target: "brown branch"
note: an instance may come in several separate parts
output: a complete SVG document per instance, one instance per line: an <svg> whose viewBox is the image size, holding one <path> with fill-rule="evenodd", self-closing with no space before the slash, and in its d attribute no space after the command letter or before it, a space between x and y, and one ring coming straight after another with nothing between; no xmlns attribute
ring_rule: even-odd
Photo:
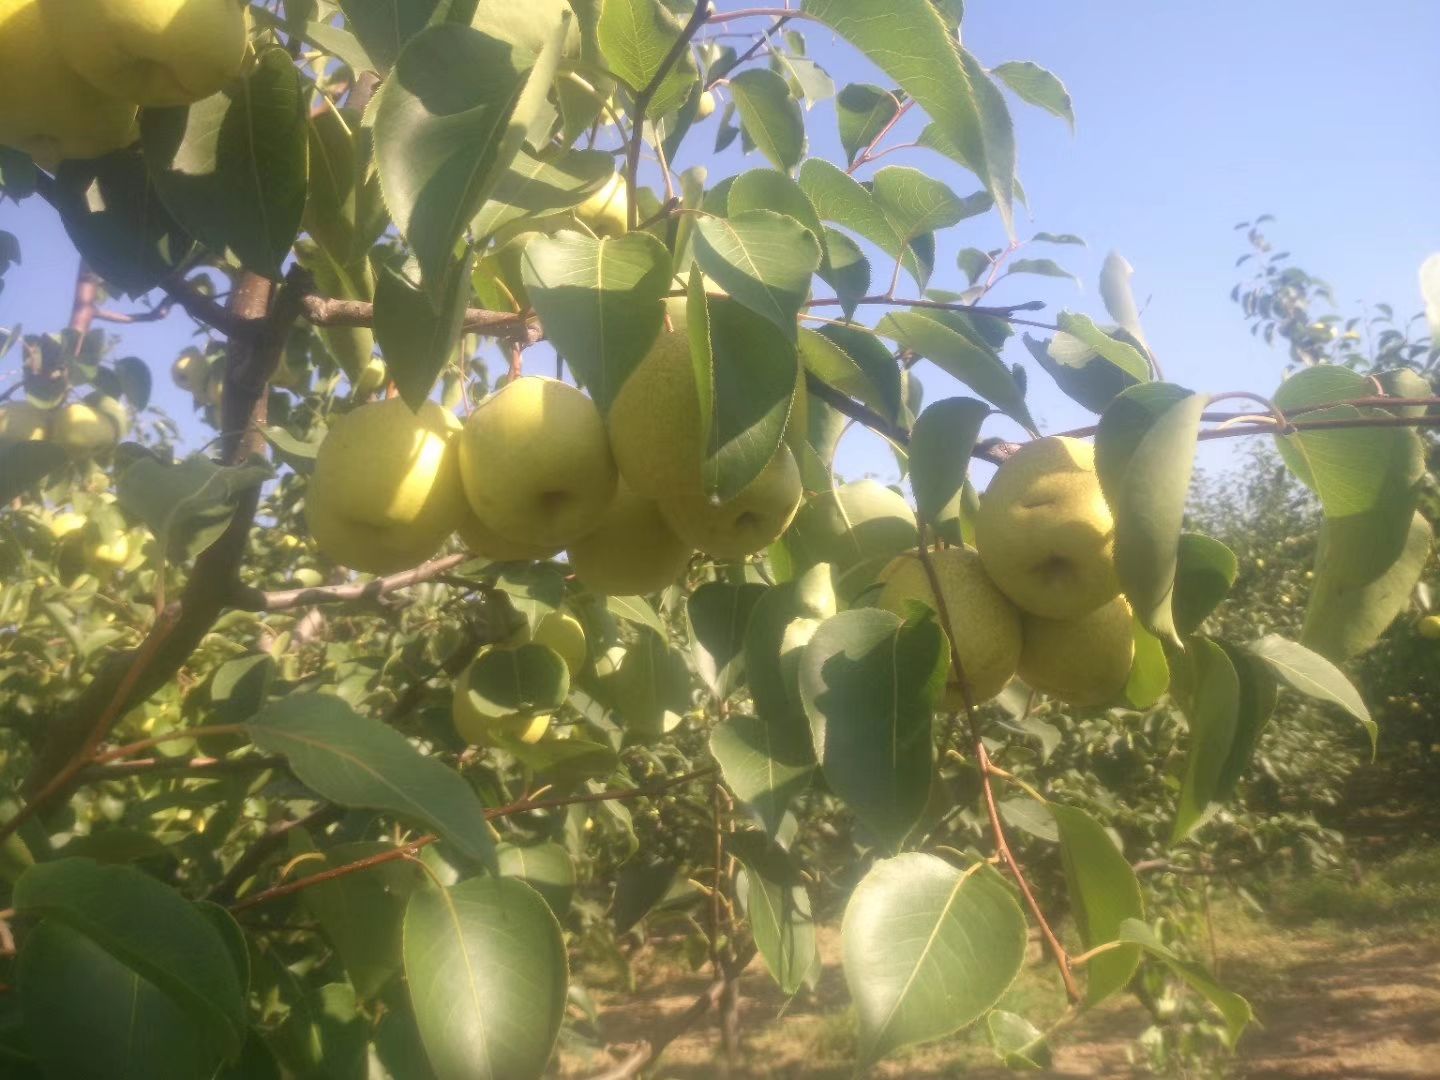
<svg viewBox="0 0 1440 1080"><path fill-rule="evenodd" d="M117 312L98 307L94 312L94 318L99 321L124 325L148 323L163 320L172 312L175 300L168 298L157 306L146 311L131 313Z"/></svg>
<svg viewBox="0 0 1440 1080"><path fill-rule="evenodd" d="M409 857L440 838L434 834L426 834L410 842L372 856L336 867L268 889L232 904L230 909L237 912L266 903L343 876ZM525 799L485 811L486 820L494 820L539 809L557 808L577 804L627 800L660 795L675 787L716 772L712 766L675 777L657 785L545 799Z"/></svg>
<svg viewBox="0 0 1440 1080"><path fill-rule="evenodd" d="M771 36L783 28L797 13L788 12L779 16L770 27L758 33L751 45L734 60L720 75L713 77L706 82L703 89L710 90L723 78L728 78L730 73L756 55L767 42Z"/></svg>
<svg viewBox="0 0 1440 1080"><path fill-rule="evenodd" d="M365 301L330 298L311 293L302 298L300 315L313 325L329 327L367 327L373 325L373 304ZM496 335L527 329L527 316L521 313L499 312L473 308L466 311L463 327L468 332L489 332Z"/></svg>
<svg viewBox="0 0 1440 1080"><path fill-rule="evenodd" d="M856 306L887 306L949 311L970 315L990 317L1013 324L1034 327L1054 331L1059 329L1057 325L1015 317L1014 312L1042 310L1045 305L1043 301L1029 301L1014 305L994 306L975 305L952 301L942 301L919 298L896 298L886 293L862 297L855 302ZM819 297L806 302L806 308L834 306L841 306L845 301L837 297Z"/></svg>
<svg viewBox="0 0 1440 1080"><path fill-rule="evenodd" d="M637 175L641 150L643 144L645 114L655 95L674 66L685 52L694 37L709 18L711 0L697 0L695 9L647 84L635 96L632 108L633 115L631 136L626 148L626 167L625 172L628 227L633 231L638 225Z"/></svg>
<svg viewBox="0 0 1440 1080"><path fill-rule="evenodd" d="M79 783L97 783L140 775L150 775L170 773L182 773L188 776L208 776L286 767L286 759L281 756L248 755L231 758L200 757L190 758L157 758L135 759L103 765L90 765L80 771L76 778Z"/></svg>
<svg viewBox="0 0 1440 1080"><path fill-rule="evenodd" d="M341 585L300 588L280 591L264 592L246 587L236 589L231 598L233 606L242 610L272 612L324 604L377 599L391 592L436 579L472 557L467 554L451 554L430 561L409 570L383 577Z"/></svg>
<svg viewBox="0 0 1440 1080"><path fill-rule="evenodd" d="M877 146L915 104L914 98L910 98L902 104L897 101L897 111L868 144L860 152L853 163L845 170L847 175L852 175L858 169L874 159L874 151ZM890 97L895 100L892 93Z"/></svg>

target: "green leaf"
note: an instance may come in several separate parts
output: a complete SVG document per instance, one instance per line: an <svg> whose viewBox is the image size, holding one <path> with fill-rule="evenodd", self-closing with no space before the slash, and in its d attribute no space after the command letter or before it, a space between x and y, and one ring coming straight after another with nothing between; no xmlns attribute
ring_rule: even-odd
<svg viewBox="0 0 1440 1080"><path fill-rule="evenodd" d="M966 276L968 284L973 286L981 275L986 273L994 263L991 255L977 248L968 247L961 250L957 255L957 266Z"/></svg>
<svg viewBox="0 0 1440 1080"><path fill-rule="evenodd" d="M659 0L603 0L598 25L598 40L607 68L638 93L652 81L681 32L682 24ZM652 99L647 115L661 116L678 108L690 93L698 76L694 62L687 48L667 74Z"/></svg>
<svg viewBox="0 0 1440 1080"><path fill-rule="evenodd" d="M362 127L362 117L354 111L326 108L308 118L310 180L303 226L332 262L349 276L355 276L358 265L389 223L372 166L372 132Z"/></svg>
<svg viewBox="0 0 1440 1080"><path fill-rule="evenodd" d="M1419 511L1412 516L1403 551L1390 565L1373 574L1355 566L1350 544L1337 541L1331 521L1322 524L1316 559L1316 575L1301 635L1302 644L1339 663L1367 650L1406 607L1431 552L1432 527Z"/></svg>
<svg viewBox="0 0 1440 1080"><path fill-rule="evenodd" d="M29 1045L45 1076L73 1080L210 1080L219 1064L223 1053L208 1043L201 1027L172 998L89 938L52 919L43 920L26 935L18 964L18 995Z"/></svg>
<svg viewBox="0 0 1440 1080"><path fill-rule="evenodd" d="M1024 390L988 344L925 312L917 311L887 313L876 329L878 333L894 339L906 348L930 360L1029 430L1034 431L1035 425L1025 402Z"/></svg>
<svg viewBox="0 0 1440 1080"><path fill-rule="evenodd" d="M521 713L542 714L554 711L564 704L570 689L569 673L565 660L550 646L531 642L512 647L493 647L484 649L471 665L466 685L469 702L480 715L499 718Z"/></svg>
<svg viewBox="0 0 1440 1080"><path fill-rule="evenodd" d="M769 723L761 719L741 714L733 714L711 728L709 748L728 787L757 820L770 838L776 838L792 800L809 787L816 765L808 733L793 723Z"/></svg>
<svg viewBox="0 0 1440 1080"><path fill-rule="evenodd" d="M713 394L707 453L701 472L706 491L723 501L737 495L763 471L783 439L796 389L799 361L795 344L793 320L789 338L770 321L734 299L711 299L707 305L713 368Z"/></svg>
<svg viewBox="0 0 1440 1080"><path fill-rule="evenodd" d="M1030 104L1041 108L1066 121L1072 133L1076 125L1071 98L1063 83L1050 71L1030 61L1012 61L998 65L990 71L1023 100Z"/></svg>
<svg viewBox="0 0 1440 1080"><path fill-rule="evenodd" d="M576 232L563 232L553 238L537 237L527 245L521 262L525 287L550 339L603 412L607 412L624 381L647 354L661 328L665 310L661 300L669 288L672 270L669 254L658 240L647 233L632 233L616 238L595 239Z"/></svg>
<svg viewBox="0 0 1440 1080"><path fill-rule="evenodd" d="M206 915L164 884L129 866L101 864L85 858L64 858L32 866L17 880L11 902L18 913L42 916L80 933L137 976L153 984L184 1012L205 1037L207 1045L230 1057L239 1050L246 1030L245 991L224 938Z"/></svg>
<svg viewBox="0 0 1440 1080"><path fill-rule="evenodd" d="M781 76L765 68L750 68L730 78L729 87L744 131L755 145L777 168L787 171L795 168L804 156L806 145L806 133L800 105Z"/></svg>
<svg viewBox="0 0 1440 1080"><path fill-rule="evenodd" d="M1133 268L1124 257L1113 251L1107 255L1102 268L1099 284L1101 296L1108 312L1120 327L1148 352L1149 346L1140 323L1139 310L1133 295L1131 283ZM1147 359L1146 371L1148 378L1149 364Z"/></svg>
<svg viewBox="0 0 1440 1080"><path fill-rule="evenodd" d="M879 170L873 177L871 191L876 203L897 236L906 241L956 225L962 220L986 212L993 204L993 198L987 192L979 192L962 199L942 182L934 179L922 171L911 167L891 166Z"/></svg>
<svg viewBox="0 0 1440 1080"><path fill-rule="evenodd" d="M231 522L242 498L273 475L265 463L237 466L221 466L198 454L177 463L168 463L147 455L136 460L116 479L117 502L128 513L146 522L166 558L178 561L194 558L220 538Z"/></svg>
<svg viewBox="0 0 1440 1080"><path fill-rule="evenodd" d="M1201 416L1208 398L1169 384L1155 383L1138 385L1120 395L1103 413L1096 437L1096 461L1102 489L1115 517L1115 566L1123 589L1142 623L1159 637L1178 641L1171 607L1181 531Z"/></svg>
<svg viewBox="0 0 1440 1080"><path fill-rule="evenodd" d="M755 833L744 833L734 836L731 847L745 869L737 881L737 894L763 962L783 994L791 996L798 992L820 965L815 923L805 883L788 854L776 845L764 843Z"/></svg>
<svg viewBox="0 0 1440 1080"><path fill-rule="evenodd" d="M1044 1033L1032 1023L1018 1014L993 1008L987 1015L987 1027L992 1047L1006 1068L1016 1071L1037 1071L1051 1067L1051 1054Z"/></svg>
<svg viewBox="0 0 1440 1080"><path fill-rule="evenodd" d="M1078 809L1053 803L1048 805L1057 825L1070 904L1083 945L1087 950L1115 940L1125 919L1143 919L1144 907L1139 883L1130 865L1104 828L1086 813ZM1092 1006L1126 987L1138 966L1141 954L1138 948L1121 948L1095 957L1087 963L1086 1004Z"/></svg>
<svg viewBox="0 0 1440 1080"><path fill-rule="evenodd" d="M788 728L786 735L794 733L807 749L805 755L814 763L809 724L804 714L797 687L787 675L780 661L786 630L796 619L821 620L836 614L836 600L829 567L823 564L805 571L789 581L771 588L757 600L751 612L744 645L747 678L755 707L761 720L771 728ZM785 745L790 747L796 740L786 738Z"/></svg>
<svg viewBox="0 0 1440 1080"><path fill-rule="evenodd" d="M404 737L378 721L358 714L340 698L325 694L294 694L268 705L246 725L256 746L267 752L284 754L299 781L323 797L344 806L380 810L426 825L467 858L494 866L493 843L482 805L467 782L437 759L424 756Z"/></svg>
<svg viewBox="0 0 1440 1080"><path fill-rule="evenodd" d="M667 630L652 606L643 597L635 596L626 597L606 596L606 609L614 616L639 626L645 626L663 635Z"/></svg>
<svg viewBox="0 0 1440 1080"><path fill-rule="evenodd" d="M743 644L749 620L759 597L766 592L766 586L756 583L735 584L716 581L701 585L688 600L687 611L697 672L716 698L722 700L735 690L742 680L744 668Z"/></svg>
<svg viewBox="0 0 1440 1080"><path fill-rule="evenodd" d="M1341 670L1322 656L1300 644L1270 633L1245 647L1263 662L1292 689L1313 699L1337 704L1361 723L1369 734L1374 755L1378 738L1378 727L1358 691Z"/></svg>
<svg viewBox="0 0 1440 1080"><path fill-rule="evenodd" d="M1006 276L1018 274L1026 274L1068 279L1080 284L1080 279L1074 274L1066 270L1053 260L1045 258L1038 259L1019 259L1011 261L1008 265Z"/></svg>
<svg viewBox="0 0 1440 1080"><path fill-rule="evenodd" d="M165 278L178 271L193 248L193 239L168 211L161 200L140 153L133 150L108 154L96 159L61 162L55 182L67 197L57 202L61 220L76 249L112 289L137 296L157 286Z"/></svg>
<svg viewBox="0 0 1440 1080"><path fill-rule="evenodd" d="M870 190L829 162L819 158L808 158L799 171L799 184L812 203L819 217L851 231L874 244L893 259L901 259L904 267L920 287L924 288L929 276L929 268L924 265L915 251L897 235L876 202Z"/></svg>
<svg viewBox="0 0 1440 1080"><path fill-rule="evenodd" d="M849 326L829 325L818 331L801 329L799 340L801 357L805 369L833 387L873 408L883 416L898 424L906 422L905 405L901 368L891 353L873 333Z"/></svg>
<svg viewBox="0 0 1440 1080"><path fill-rule="evenodd" d="M308 140L304 89L297 68L284 48L263 48L253 69L222 92L188 106L141 110L141 137L146 163L162 201L184 229L217 252L232 250L243 265L257 273L278 279L284 260L295 242L305 207L308 169Z"/></svg>
<svg viewBox="0 0 1440 1080"><path fill-rule="evenodd" d="M536 891L545 901L557 918L563 917L569 909L576 886L576 876L574 862L565 848L553 841L534 844L520 844L504 843L497 845L497 856L501 875L518 879Z"/></svg>
<svg viewBox="0 0 1440 1080"><path fill-rule="evenodd" d="M856 83L845 86L836 97L836 108L840 139L846 154L847 164L853 163L860 151L869 145L891 122L899 110L895 95L880 87L869 84Z"/></svg>
<svg viewBox="0 0 1440 1080"><path fill-rule="evenodd" d="M144 410L148 406L152 390L152 378L149 367L145 362L134 356L127 356L114 361L114 368L124 396L136 411Z"/></svg>
<svg viewBox="0 0 1440 1080"><path fill-rule="evenodd" d="M775 325L793 345L797 334L796 315L808 295L811 277L820 264L820 248L816 236L795 219L770 210L751 210L725 218L702 216L695 222L695 256L702 270L739 302Z"/></svg>
<svg viewBox="0 0 1440 1080"><path fill-rule="evenodd" d="M1015 149L1012 123L1001 93L975 59L961 47L954 32L946 26L930 0L897 0L887 5L883 18L877 17L871 0L805 0L801 10L831 27L895 80L926 112L992 194L1007 232L1013 232L1012 205L1015 187Z"/></svg>
<svg viewBox="0 0 1440 1080"><path fill-rule="evenodd" d="M944 399L928 405L916 420L911 437L909 461L911 484L920 518L928 522L938 521L949 504L958 497L966 480L969 461L984 421L990 414L989 406L974 399L961 397Z"/></svg>
<svg viewBox="0 0 1440 1080"><path fill-rule="evenodd" d="M47 440L29 440L0 447L0 503L8 503L24 494L51 473L63 467L70 460L64 448Z"/></svg>
<svg viewBox="0 0 1440 1080"><path fill-rule="evenodd" d="M1227 1045L1233 1046L1253 1016L1250 1005L1240 996L1222 988L1202 966L1180 958L1158 940L1149 926L1138 920L1127 920L1121 927L1119 939L1137 944L1150 956L1162 962L1191 988L1204 997L1218 1011L1225 1023Z"/></svg>
<svg viewBox="0 0 1440 1080"><path fill-rule="evenodd" d="M861 607L824 620L800 657L799 682L801 700L810 723L817 760L833 793L886 844L894 848L918 822L928 800L933 753L931 733L932 717L949 669L949 653L943 632L932 617L906 623L891 612Z"/></svg>
<svg viewBox="0 0 1440 1080"><path fill-rule="evenodd" d="M1077 339L1087 348L1094 351L1114 365L1136 382L1145 382L1150 380L1150 364L1144 355L1137 349L1100 329L1091 319L1081 314L1066 311L1057 316L1057 325L1064 334ZM1080 366L1073 356L1080 350L1061 339L1067 355L1066 364L1070 366Z"/></svg>
<svg viewBox="0 0 1440 1080"><path fill-rule="evenodd" d="M249 10L250 18L262 26L271 27L287 32L346 64L357 74L379 69L354 34L329 23L303 18L303 6L296 4L294 14L284 18L269 10L257 7Z"/></svg>
<svg viewBox="0 0 1440 1080"><path fill-rule="evenodd" d="M518 66L514 47L466 26L444 23L427 28L409 39L371 106L375 136L375 160L386 202L394 220L416 256L427 289L437 289L446 276L463 231L496 188L515 155L528 126L533 99L548 89L559 53L558 42L530 69Z"/></svg>
<svg viewBox="0 0 1440 1080"><path fill-rule="evenodd" d="M1187 532L1181 534L1177 555L1173 612L1177 632L1184 637L1193 634L1228 595L1238 575L1238 562L1233 552L1221 542L1203 534Z"/></svg>
<svg viewBox="0 0 1440 1080"><path fill-rule="evenodd" d="M827 236L813 204L798 182L785 173L770 169L754 169L735 176L729 190L725 216L733 218L753 210L769 210L794 219L811 232L820 246L823 267L826 257Z"/></svg>
<svg viewBox="0 0 1440 1080"><path fill-rule="evenodd" d="M1064 394L1082 406L1096 413L1102 413L1119 394L1143 381L1110 361L1077 336L1058 331L1050 341L1040 341L1027 334L1022 339L1027 348Z"/></svg>
<svg viewBox="0 0 1440 1080"><path fill-rule="evenodd" d="M1192 638L1189 645L1192 685L1185 711L1189 726L1189 749L1170 843L1177 843L1208 818L1215 800L1221 792L1223 776L1236 734L1240 697L1240 683L1234 666L1221 646L1204 638Z"/></svg>
<svg viewBox="0 0 1440 1080"><path fill-rule="evenodd" d="M406 901L413 891L427 882L415 863L399 861L362 871L349 873L304 889L300 898L310 916L317 922L338 955L358 998L372 999L401 967L401 927ZM367 841L339 844L325 850L319 863L305 862L305 874L338 867L372 856L395 850L392 844ZM307 838L291 846L297 854L316 850Z"/></svg>
<svg viewBox="0 0 1440 1080"><path fill-rule="evenodd" d="M868 294L871 282L871 265L856 242L848 236L826 226L821 241L826 257L817 273L833 289L841 303L841 311L846 319L852 318L860 300Z"/></svg>
<svg viewBox="0 0 1440 1080"><path fill-rule="evenodd" d="M524 218L537 218L576 206L601 189L615 172L615 159L609 154L597 151L567 150L542 159L521 148L508 168L501 176L493 192L471 222L471 229L477 239L488 237L507 225Z"/></svg>
<svg viewBox="0 0 1440 1080"><path fill-rule="evenodd" d="M567 995L568 971L562 930L540 893L515 878L480 877L443 889L421 889L410 900L404 918L404 965L420 1035L437 1080L525 1080L543 1075L558 1035Z"/></svg>
<svg viewBox="0 0 1440 1080"><path fill-rule="evenodd" d="M387 360L387 371L404 401L415 411L428 399L441 372L453 358L460 339L470 291L470 252L468 248L461 259L451 263L444 282L431 294L419 289L389 265L379 267L373 308L374 336Z"/></svg>
<svg viewBox="0 0 1440 1080"><path fill-rule="evenodd" d="M670 646L663 636L647 628L641 628L635 640L627 650L615 678L615 707L625 731L626 745L651 743L679 723L681 715L691 707L690 674L682 654Z"/></svg>
<svg viewBox="0 0 1440 1080"><path fill-rule="evenodd" d="M426 27L439 4L439 0L340 0L339 6L344 14L347 27L361 43L381 74L387 73L394 64L406 42Z"/></svg>
<svg viewBox="0 0 1440 1080"><path fill-rule="evenodd" d="M997 809L1005 825L1051 843L1058 843L1060 838L1059 830L1047 804L1037 802L1028 796L1015 796L998 802Z"/></svg>
<svg viewBox="0 0 1440 1080"><path fill-rule="evenodd" d="M876 863L850 897L842 925L843 971L858 1013L860 1064L868 1065L901 1047L946 1035L973 1022L999 1001L1023 967L1026 942L1026 922L1006 883L984 863L963 872L933 854L907 853Z"/></svg>
<svg viewBox="0 0 1440 1080"><path fill-rule="evenodd" d="M1144 710L1158 703L1170 687L1170 670L1162 642L1147 630L1137 618L1132 620L1133 624L1135 650L1130 674L1125 689L1125 698L1133 708Z"/></svg>

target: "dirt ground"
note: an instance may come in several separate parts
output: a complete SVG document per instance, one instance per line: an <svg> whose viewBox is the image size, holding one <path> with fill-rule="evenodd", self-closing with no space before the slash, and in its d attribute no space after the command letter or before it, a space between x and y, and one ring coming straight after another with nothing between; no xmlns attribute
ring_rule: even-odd
<svg viewBox="0 0 1440 1080"><path fill-rule="evenodd" d="M1249 997L1259 1020L1244 1036L1229 1075L1250 1080L1435 1080L1440 1077L1440 941L1432 937L1401 941L1332 932L1279 930L1258 925L1220 945L1219 965L1224 983ZM743 977L743 1056L729 1076L735 1080L842 1080L853 1075L853 1035L847 995L839 969L837 934L826 930L820 935L824 972L816 993L796 998L781 1015L784 1003L757 959ZM1056 1041L1053 1069L1032 1075L1075 1080L1092 1077L1113 1080L1150 1075L1134 1061L1136 1036L1147 1027L1147 1015L1132 1001L1117 1001L1081 1018ZM643 963L636 995L599 995L604 1035L613 1045L641 1038L657 1023L684 1010L706 986L704 977ZM925 1080L962 1076L989 1079L1015 1075L998 1066L981 1033L973 1031L915 1049L879 1066L871 1076ZM669 1080L705 1080L726 1075L717 1063L718 1039L714 1023L703 1021L669 1047L655 1076ZM1018 983L1008 1004L1019 1011L1047 995L1041 967ZM601 1070L611 1060L599 1055L567 1054L560 1077L580 1078Z"/></svg>

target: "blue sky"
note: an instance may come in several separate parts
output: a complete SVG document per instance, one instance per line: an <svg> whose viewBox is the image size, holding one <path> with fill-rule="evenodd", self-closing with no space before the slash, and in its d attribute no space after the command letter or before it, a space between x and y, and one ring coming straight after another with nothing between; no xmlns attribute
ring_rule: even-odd
<svg viewBox="0 0 1440 1080"><path fill-rule="evenodd" d="M1083 290L1063 281L1017 276L991 294L995 303L1039 298L1104 318L1095 282L1102 259L1113 248L1131 261L1147 334L1171 378L1200 390L1272 390L1280 378L1282 355L1251 338L1229 296L1244 238L1231 227L1264 211L1278 216L1269 233L1299 264L1333 282L1343 312L1358 313L1362 302L1391 301L1405 316L1420 307L1416 271L1424 256L1440 249L1440 65L1440 3L1416 0L1357 5L1331 0L1268 0L1197 5L1118 0L969 0L964 42L986 65L1027 58L1056 71L1072 92L1079 124L1073 139L1061 120L1014 102L1022 177L1032 206L1018 224L1022 237L1039 230L1079 233L1089 247L1037 248L1025 254L1053 256L1084 279ZM67 318L76 256L50 208L35 200L0 206L0 226L20 236L25 264L10 271L0 301L0 326L21 322L32 331L59 329ZM191 330L179 314L162 324L118 328L121 354L140 355L155 366L160 403L192 431L189 401L170 389L165 372ZM953 259L959 247L997 245L1003 236L994 218L964 223L940 241L935 287L960 287ZM805 27L811 50L838 83L888 80L814 24ZM1031 375L1033 407L1043 426L1055 430L1086 423L1089 415L1062 399L1038 370ZM842 450L840 472L895 477L894 464L874 439L851 434ZM962 195L977 187L973 178L926 151L890 155L881 164L912 164L946 180ZM812 153L839 154L832 106L822 102L811 111ZM711 178L766 162L729 152L711 163ZM959 388L924 365L928 401ZM714 121L683 156L686 165L704 158ZM1224 465L1226 443L1203 444L1202 463ZM19 360L14 352L0 363L5 384ZM1006 359L1029 360L1018 341Z"/></svg>

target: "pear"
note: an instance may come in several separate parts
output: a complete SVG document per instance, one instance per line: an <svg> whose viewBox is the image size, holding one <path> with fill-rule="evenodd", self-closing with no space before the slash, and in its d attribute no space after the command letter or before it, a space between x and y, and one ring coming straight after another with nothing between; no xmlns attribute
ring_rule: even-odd
<svg viewBox="0 0 1440 1080"><path fill-rule="evenodd" d="M572 681L582 672L588 655L587 639L583 627L577 619L563 611L553 611L542 616L533 631L523 631L518 641L527 641L549 647L563 659Z"/></svg>
<svg viewBox="0 0 1440 1080"><path fill-rule="evenodd" d="M446 411L434 402L427 402L415 413L401 399L394 398L362 405L334 422L320 447L306 493L306 518L319 549L337 562L363 572L386 574L412 567L430 557L464 519L465 507L452 440L453 430Z"/></svg>
<svg viewBox="0 0 1440 1080"><path fill-rule="evenodd" d="M465 493L476 516L487 529L509 540L541 547L562 547L596 529L616 492L617 474L602 419L594 403L574 386L549 378L529 376L514 380L482 401L471 415L459 437L459 462Z"/></svg>
<svg viewBox="0 0 1440 1080"><path fill-rule="evenodd" d="M44 440L47 432L47 418L45 412L25 401L0 404L0 446L7 446L19 442Z"/></svg>
<svg viewBox="0 0 1440 1080"><path fill-rule="evenodd" d="M693 550L670 529L656 501L637 496L621 478L614 499L597 529L568 547L569 561L580 581L593 591L610 595L635 595L652 593L671 585L684 574Z"/></svg>
<svg viewBox="0 0 1440 1080"><path fill-rule="evenodd" d="M976 544L990 578L1021 608L1028 613L1054 619L1073 619L1096 609L1120 593L1113 562L1114 522L1095 471L1093 448L1087 442L1065 437L1051 437L1030 442L1001 465L982 497L975 524Z"/></svg>
<svg viewBox="0 0 1440 1080"><path fill-rule="evenodd" d="M353 390L353 396L360 400L367 399L389 382L388 370L384 360L377 356L371 356L357 376Z"/></svg>
<svg viewBox="0 0 1440 1080"><path fill-rule="evenodd" d="M989 578L975 550L959 546L932 550L930 556L940 586L973 705L994 698L1016 673L1021 651L1021 619L1019 611ZM935 596L924 567L915 551L898 556L879 576L883 584L876 605L905 617L909 602L917 601L936 609ZM941 702L946 711L963 711L967 701L953 669Z"/></svg>
<svg viewBox="0 0 1440 1080"><path fill-rule="evenodd" d="M781 536L794 518L803 494L799 469L790 449L782 443L760 474L736 496L723 502L706 496L698 486L659 500L662 515L682 540L716 558L741 559L764 548Z"/></svg>
<svg viewBox="0 0 1440 1080"><path fill-rule="evenodd" d="M809 496L782 539L797 572L820 563L830 563L837 580L837 588L848 597L860 592L895 555L915 548L918 538L914 514L903 496L873 479L864 479Z"/></svg>
<svg viewBox="0 0 1440 1080"><path fill-rule="evenodd" d="M1421 619L1417 625L1418 632L1421 637L1431 640L1440 640L1440 615L1430 615Z"/></svg>
<svg viewBox="0 0 1440 1080"><path fill-rule="evenodd" d="M112 398L93 395L85 402L75 402L55 410L50 419L49 437L74 457L87 457L111 449L126 432L129 425L122 406Z"/></svg>
<svg viewBox="0 0 1440 1080"><path fill-rule="evenodd" d="M1031 687L1076 707L1103 706L1119 699L1127 684L1134 656L1133 614L1126 600L1119 596L1077 619L1055 620L1027 614L1022 621L1023 646L1018 668L1019 677Z"/></svg>
<svg viewBox="0 0 1440 1080"><path fill-rule="evenodd" d="M240 74L248 48L246 7L235 0L38 0L67 64L97 89L114 98L142 106L180 106L211 96Z"/></svg>
<svg viewBox="0 0 1440 1080"><path fill-rule="evenodd" d="M550 726L551 716L547 713L536 714L518 713L503 717L495 717L482 713L470 696L470 678L475 666L473 661L456 680L452 705L452 718L457 733L461 739L472 745L484 746L490 744L492 732L530 744L538 743Z"/></svg>
<svg viewBox="0 0 1440 1080"><path fill-rule="evenodd" d="M209 377L209 361L198 348L190 347L182 351L172 365L171 372L172 381L177 388L197 396L203 394Z"/></svg>
<svg viewBox="0 0 1440 1080"><path fill-rule="evenodd" d="M612 174L602 187L577 206L573 212L577 218L599 236L619 236L628 232L628 195L624 177L617 172Z"/></svg>
<svg viewBox="0 0 1440 1080"><path fill-rule="evenodd" d="M715 112L716 106L716 101L713 91L705 90L700 94L695 115L695 122L703 121Z"/></svg>
<svg viewBox="0 0 1440 1080"><path fill-rule="evenodd" d="M136 104L107 97L69 67L61 56L61 38L47 26L39 0L0 0L0 127L0 144L28 153L43 167L52 168L64 159L95 157L128 145L138 137Z"/></svg>

